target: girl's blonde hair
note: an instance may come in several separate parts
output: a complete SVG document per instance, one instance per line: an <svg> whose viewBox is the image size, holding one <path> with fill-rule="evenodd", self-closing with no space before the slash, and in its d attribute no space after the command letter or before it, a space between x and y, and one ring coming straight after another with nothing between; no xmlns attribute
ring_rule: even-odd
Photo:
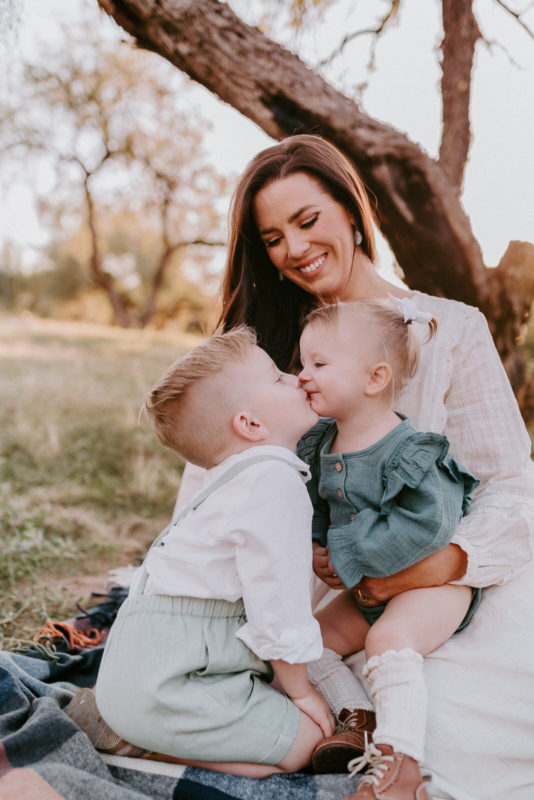
<svg viewBox="0 0 534 800"><path fill-rule="evenodd" d="M396 400L407 383L416 373L419 365L420 347L419 342L413 330L412 321L405 322L402 312L385 301L375 301L362 299L318 307L310 312L305 318L303 327L319 322L331 325L364 319L366 332L375 337L378 359L386 361L392 369L392 379L389 390L392 402ZM437 329L437 320L433 318L428 322L429 334L425 341L429 341L434 335Z"/></svg>

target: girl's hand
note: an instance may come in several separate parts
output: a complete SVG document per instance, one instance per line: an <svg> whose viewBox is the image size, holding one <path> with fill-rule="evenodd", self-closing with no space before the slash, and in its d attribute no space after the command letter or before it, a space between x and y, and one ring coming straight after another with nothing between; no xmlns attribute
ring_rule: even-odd
<svg viewBox="0 0 534 800"><path fill-rule="evenodd" d="M467 554L458 545L450 544L417 563L392 575L384 577L365 577L351 590L357 599L362 595L370 600L364 604L369 607L386 602L396 595L408 590L442 585L461 578L465 574L467 567Z"/></svg>
<svg viewBox="0 0 534 800"><path fill-rule="evenodd" d="M310 686L310 690L307 694L300 697L291 697L292 701L302 712L308 716L320 727L325 738L334 734L335 726L334 718L324 697L314 688Z"/></svg>
<svg viewBox="0 0 534 800"><path fill-rule="evenodd" d="M313 569L316 575L332 589L345 589L344 585L337 575L329 556L329 552L328 547L321 546L320 543L314 540L313 543Z"/></svg>

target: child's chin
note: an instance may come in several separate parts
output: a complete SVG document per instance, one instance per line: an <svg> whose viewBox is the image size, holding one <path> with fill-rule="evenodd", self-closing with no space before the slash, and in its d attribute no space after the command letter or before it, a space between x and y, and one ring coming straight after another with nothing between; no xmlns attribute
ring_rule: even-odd
<svg viewBox="0 0 534 800"><path fill-rule="evenodd" d="M309 409L313 412L309 415L310 420L309 427L311 427L317 423L319 419L320 416L318 412L316 412L312 407L311 409Z"/></svg>

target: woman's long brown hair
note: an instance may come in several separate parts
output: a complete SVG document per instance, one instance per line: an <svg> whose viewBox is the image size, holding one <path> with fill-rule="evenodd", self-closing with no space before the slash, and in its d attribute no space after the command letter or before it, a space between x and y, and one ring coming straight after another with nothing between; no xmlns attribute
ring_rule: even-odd
<svg viewBox="0 0 534 800"><path fill-rule="evenodd" d="M219 324L224 331L244 323L256 329L259 343L269 354L280 368L286 371L295 369L302 320L318 302L316 295L307 292L290 280L280 280L279 273L270 260L254 219L253 204L256 194L266 185L295 173L305 173L319 182L325 191L354 217L356 226L362 235L361 248L372 262L376 259L373 226L374 216L364 185L349 162L337 148L319 136L303 134L290 137L277 144L262 151L249 163L235 190L230 208L228 253L222 287L222 312Z"/></svg>

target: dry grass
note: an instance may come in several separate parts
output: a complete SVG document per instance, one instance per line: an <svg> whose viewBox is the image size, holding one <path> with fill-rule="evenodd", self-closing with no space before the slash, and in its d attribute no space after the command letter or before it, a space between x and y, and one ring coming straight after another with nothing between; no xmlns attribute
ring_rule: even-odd
<svg viewBox="0 0 534 800"><path fill-rule="evenodd" d="M84 324L64 323L26 318L0 317L0 572L0 646L12 649L28 638L49 617L61 620L73 615L76 601L86 602L90 589L103 590L109 568L139 561L149 543L168 520L176 494L182 465L176 455L160 446L147 422L137 420L144 394L172 360L198 342L196 338L171 333L127 331Z"/></svg>

